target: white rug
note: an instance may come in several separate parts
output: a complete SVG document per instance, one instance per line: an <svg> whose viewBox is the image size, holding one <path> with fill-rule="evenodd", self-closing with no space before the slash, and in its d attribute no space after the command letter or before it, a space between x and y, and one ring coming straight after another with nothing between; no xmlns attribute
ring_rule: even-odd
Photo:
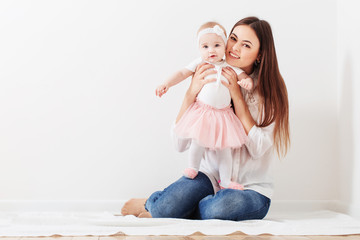
<svg viewBox="0 0 360 240"><path fill-rule="evenodd" d="M61 235L66 236L89 235L110 235L118 233L123 233L127 235L188 235L198 232L208 235L224 235L239 231L251 235L267 234L280 235L337 235L360 234L360 221L347 215L329 211L320 211L309 213L287 214L280 216L270 216L263 220L255 220L238 222L217 220L193 220L171 219L140 219L133 216L115 216L109 213L0 213L0 236L42 236Z"/></svg>

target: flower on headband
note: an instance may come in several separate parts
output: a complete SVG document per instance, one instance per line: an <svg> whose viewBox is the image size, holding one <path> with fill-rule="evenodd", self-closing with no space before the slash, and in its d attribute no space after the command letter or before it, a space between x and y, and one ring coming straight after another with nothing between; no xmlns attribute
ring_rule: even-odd
<svg viewBox="0 0 360 240"><path fill-rule="evenodd" d="M227 38L226 38L224 30L218 25L215 25L215 26L211 28L207 28L202 30L198 33L198 38L197 42L199 43L200 37L205 34L211 33L215 33L216 34L222 38L225 44L227 42Z"/></svg>
<svg viewBox="0 0 360 240"><path fill-rule="evenodd" d="M216 34L222 36L220 35L224 34L224 32L220 26L219 25L215 25L213 28L213 29Z"/></svg>

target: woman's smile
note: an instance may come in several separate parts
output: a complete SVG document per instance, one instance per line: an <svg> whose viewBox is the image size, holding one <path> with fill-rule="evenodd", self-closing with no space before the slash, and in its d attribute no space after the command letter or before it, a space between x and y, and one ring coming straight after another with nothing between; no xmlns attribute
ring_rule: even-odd
<svg viewBox="0 0 360 240"><path fill-rule="evenodd" d="M229 51L229 57L235 58L236 59L240 59L240 57L231 51Z"/></svg>

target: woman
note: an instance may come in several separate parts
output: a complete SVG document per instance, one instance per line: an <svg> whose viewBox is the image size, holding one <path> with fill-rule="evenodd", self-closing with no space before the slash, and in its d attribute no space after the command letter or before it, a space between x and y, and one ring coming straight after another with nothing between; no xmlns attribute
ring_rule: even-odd
<svg viewBox="0 0 360 240"><path fill-rule="evenodd" d="M222 74L228 79L229 83L222 82L229 89L231 96L235 113L242 123L248 137L245 147L232 150L233 164L233 181L244 184L244 190L220 189L218 182L218 159L216 151L207 151L202 162L198 176L193 180L183 177L162 191L153 193L149 199L132 199L125 204L122 210L123 215L130 214L141 217L157 217L199 219L219 219L241 221L239 220L260 219L265 217L269 209L273 190L273 185L269 173L275 154L274 149L280 157L286 154L290 142L289 135L289 121L288 98L285 84L279 71L271 27L266 21L253 17L249 17L241 20L235 24L228 38L226 50L226 60L228 64L242 69L253 78L255 87L252 92L242 92L237 82L237 74L230 68L224 68ZM214 73L210 64L203 64L197 68L176 120L180 120L184 113L195 100L197 95L203 86L212 80L204 80L204 77ZM189 144L186 140L176 139L178 151L186 150Z"/></svg>

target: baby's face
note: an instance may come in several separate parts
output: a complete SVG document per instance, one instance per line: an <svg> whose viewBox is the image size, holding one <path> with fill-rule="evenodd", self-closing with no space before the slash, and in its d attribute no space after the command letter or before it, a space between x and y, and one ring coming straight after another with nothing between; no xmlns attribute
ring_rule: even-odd
<svg viewBox="0 0 360 240"><path fill-rule="evenodd" d="M203 60L212 63L218 62L222 60L225 53L225 44L222 38L218 35L214 33L209 33L202 35L199 40L199 47L201 56Z"/></svg>

